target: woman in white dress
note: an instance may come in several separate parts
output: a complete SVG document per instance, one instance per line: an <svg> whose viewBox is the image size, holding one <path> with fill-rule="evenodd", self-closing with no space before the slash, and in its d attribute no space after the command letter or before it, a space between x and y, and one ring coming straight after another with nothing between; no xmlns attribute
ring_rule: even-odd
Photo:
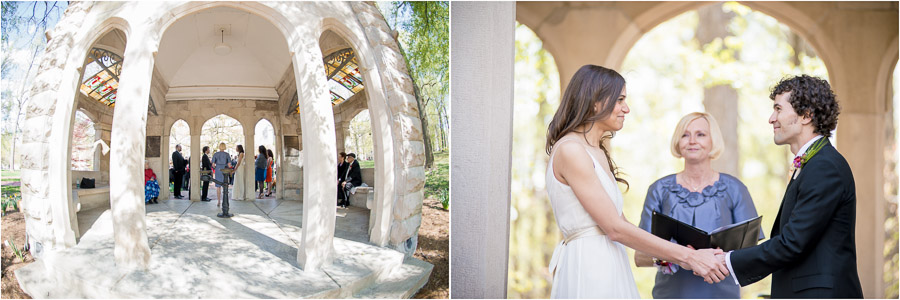
<svg viewBox="0 0 900 300"><path fill-rule="evenodd" d="M722 254L722 250L712 249L695 250L659 238L628 222L622 214L623 198L616 182L629 183L618 176L617 170L603 143L623 127L625 115L630 111L626 103L625 79L615 71L595 65L585 65L576 72L563 95L559 108L549 126L546 149L550 157L546 177L547 189L557 222L565 238L555 249L549 268L553 278L551 298L639 298L624 245L692 270L708 282L718 282L727 276L727 268L715 254Z"/></svg>
<svg viewBox="0 0 900 300"><path fill-rule="evenodd" d="M244 169L243 164L244 154L244 150L242 145L236 145L237 156L235 166L234 182L232 182L233 186L234 186L232 199L239 200L245 200L246 196L244 190Z"/></svg>

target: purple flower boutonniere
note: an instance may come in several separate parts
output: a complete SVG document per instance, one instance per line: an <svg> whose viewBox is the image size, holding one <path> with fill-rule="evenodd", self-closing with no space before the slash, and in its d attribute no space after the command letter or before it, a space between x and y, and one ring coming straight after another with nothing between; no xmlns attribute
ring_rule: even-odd
<svg viewBox="0 0 900 300"><path fill-rule="evenodd" d="M799 156L795 157L792 163L792 167L791 171L793 174L795 180L799 173L794 171L801 170L814 155L818 153L825 144L828 138L822 137L814 143L808 148L806 152Z"/></svg>

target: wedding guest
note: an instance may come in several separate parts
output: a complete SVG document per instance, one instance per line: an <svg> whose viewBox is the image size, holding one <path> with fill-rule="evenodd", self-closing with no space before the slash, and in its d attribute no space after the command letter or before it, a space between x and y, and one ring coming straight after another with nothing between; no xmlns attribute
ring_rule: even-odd
<svg viewBox="0 0 900 300"><path fill-rule="evenodd" d="M181 195L181 191L183 183L183 177L186 172L186 165L187 163L181 154L182 148L180 144L176 146L176 151L172 153L173 172L174 190L174 198L179 199L183 199L183 196Z"/></svg>
<svg viewBox="0 0 900 300"><path fill-rule="evenodd" d="M221 171L226 168L231 168L231 163L229 154L224 151L228 148L225 143L221 142L218 147L219 151L214 154L212 160L212 164L215 174L215 179L221 182L225 182L225 174ZM221 206L222 196L222 189L223 185L216 183L217 199L217 207ZM227 189L229 186L223 186Z"/></svg>
<svg viewBox="0 0 900 300"><path fill-rule="evenodd" d="M237 154L236 158L233 163L235 172L234 172L231 183L234 185L233 196L229 199L244 200L247 198L245 192L244 182L245 174L245 168L240 168L243 166L243 162L245 153L243 146L239 144L236 147Z"/></svg>
<svg viewBox="0 0 900 300"><path fill-rule="evenodd" d="M149 161L145 160L144 166L145 168L145 204L158 203L158 197L160 189L156 175L150 167L149 165Z"/></svg>
<svg viewBox="0 0 900 300"><path fill-rule="evenodd" d="M271 149L267 149L267 153L268 159L266 173L266 180L267 188L266 197L270 197L274 190L274 164L275 162L273 153Z"/></svg>
<svg viewBox="0 0 900 300"><path fill-rule="evenodd" d="M727 275L727 268L714 254L721 254L722 250L710 249L694 250L657 237L628 222L622 214L623 196L617 182L627 185L627 181L621 177L604 143L624 127L625 115L631 111L626 102L625 80L617 71L594 65L584 65L573 75L560 101L559 107L548 127L545 149L550 156L546 172L546 187L556 220L557 225L565 238L556 246L548 268L552 277L551 298L639 298L625 246L689 267L710 283L722 281Z"/></svg>
<svg viewBox="0 0 900 300"><path fill-rule="evenodd" d="M209 156L208 157L209 151L209 146L204 146L202 149L203 155L201 159L201 171L206 171L212 169L212 165ZM209 181L205 181L202 183L201 196L201 201L209 202L210 200L208 196Z"/></svg>
<svg viewBox="0 0 900 300"><path fill-rule="evenodd" d="M351 193L352 188L360 186L363 182L361 176L361 169L359 164L354 153L348 153L347 156L347 164L348 164L344 178L344 180L341 184L343 195L344 193L343 203L338 204L343 208L347 208L350 204L349 198Z"/></svg>
<svg viewBox="0 0 900 300"><path fill-rule="evenodd" d="M268 160L266 148L264 146L260 145L258 149L259 153L257 156L255 163L255 180L258 187L259 194L258 194L257 198L263 198L264 188L265 190L266 169Z"/></svg>
<svg viewBox="0 0 900 300"><path fill-rule="evenodd" d="M340 152L338 156L337 177L337 189L338 207L343 203L344 195L342 188L342 184L346 175L346 170L349 165L346 161L346 152Z"/></svg>
<svg viewBox="0 0 900 300"><path fill-rule="evenodd" d="M684 160L684 169L675 174L668 175L656 181L649 187L646 197L639 227L649 232L652 225L652 212L660 213L709 232L726 225L740 222L757 217L757 212L747 187L738 179L728 174L718 172L712 168L711 161L720 157L724 150L724 141L718 125L714 117L706 112L694 112L684 116L677 125L671 139L670 148L672 155ZM634 260L637 266L642 267L657 266L656 282L652 292L653 298L740 298L740 286L736 285L730 275L721 282L710 285L691 271L685 270L676 265L655 259L640 251L636 251ZM760 227L759 238L764 238L764 233Z"/></svg>

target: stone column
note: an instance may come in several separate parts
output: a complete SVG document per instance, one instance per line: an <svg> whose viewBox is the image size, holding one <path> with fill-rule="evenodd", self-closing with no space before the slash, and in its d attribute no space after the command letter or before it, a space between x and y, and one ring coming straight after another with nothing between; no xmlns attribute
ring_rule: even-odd
<svg viewBox="0 0 900 300"><path fill-rule="evenodd" d="M243 126L245 156L242 168L244 171L244 179L243 183L244 191L244 195L240 195L241 198L234 198L241 200L254 201L257 194L254 190L255 180L255 163L254 156L258 151L255 144L255 126L249 125ZM250 121L243 121L242 124L254 124Z"/></svg>
<svg viewBox="0 0 900 300"><path fill-rule="evenodd" d="M274 179L276 183L276 199L283 199L283 186L280 176L284 162L284 157L283 136L281 130L280 121L279 126L275 127L273 124L273 128L275 128L275 132L274 136L275 140L275 149L272 150L275 156L275 166L277 167L275 170Z"/></svg>
<svg viewBox="0 0 900 300"><path fill-rule="evenodd" d="M200 164L201 164L202 151L200 141L201 135L201 128L202 124L193 124L190 126L191 136L191 152L189 153L190 157L190 186L189 199L193 201L200 201L201 183L199 179L199 172L201 168Z"/></svg>
<svg viewBox="0 0 900 300"><path fill-rule="evenodd" d="M93 151L93 162L92 171L100 171L100 168L102 156L102 145L101 147L97 147L95 151ZM96 122L94 123L93 127L95 131L95 137L94 142L101 140L102 131L102 127L98 118Z"/></svg>
<svg viewBox="0 0 900 300"><path fill-rule="evenodd" d="M149 23L135 22L127 42L124 58L126 62L122 65L116 111L113 118L110 170L110 191L115 245L114 254L117 267L121 270L147 269L150 257L150 251L145 221L143 169L143 161L145 153L147 112L154 60L153 52L157 49L158 41L151 33Z"/></svg>
<svg viewBox="0 0 900 300"><path fill-rule="evenodd" d="M171 126L163 129L166 133L161 136L161 166L160 173L156 175L159 177L160 192L158 200L165 200L169 199L171 193L169 189L169 163L171 159L170 154L168 154Z"/></svg>
<svg viewBox="0 0 900 300"><path fill-rule="evenodd" d="M452 76L451 80L454 132L452 144L451 188L454 202L452 229L452 239L466 243L453 243L452 278L454 296L462 298L506 298L507 284L511 167L513 100L513 83L514 59L515 2L456 2L452 4L452 31L467 33L466 39L452 39Z"/></svg>
<svg viewBox="0 0 900 300"><path fill-rule="evenodd" d="M844 112L840 114L836 137L836 146L841 154L846 158L852 169L856 186L856 233L857 267L864 295L873 298L884 297L883 281L885 216L884 211L884 178L883 173L884 154L884 137L883 133L884 123L883 113L855 112ZM865 132L872 132L875 128L877 133L859 134Z"/></svg>
<svg viewBox="0 0 900 300"><path fill-rule="evenodd" d="M336 200L337 192L334 185L334 179L337 175L336 166L336 143L333 111L330 100L324 67L322 63L323 58L318 43L318 33L305 29L299 29L298 36L291 45L293 53L292 57L301 107L300 118L304 153L303 158L303 196L302 239L298 255L298 262L305 272L316 271L332 263L334 253L333 238L335 228ZM316 28L310 24L310 28Z"/></svg>

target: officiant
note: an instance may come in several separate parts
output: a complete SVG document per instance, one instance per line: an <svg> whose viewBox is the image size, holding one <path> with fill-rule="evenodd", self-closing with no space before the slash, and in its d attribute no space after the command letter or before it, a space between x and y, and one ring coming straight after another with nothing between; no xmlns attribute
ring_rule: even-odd
<svg viewBox="0 0 900 300"><path fill-rule="evenodd" d="M684 169L679 173L668 175L654 182L648 189L639 227L650 232L653 212L661 213L708 232L720 227L757 217L757 212L747 188L741 181L731 175L715 171L711 165L711 161L718 158L724 150L724 140L715 118L710 114L703 112L693 112L683 117L678 124L672 137L670 150L675 157L684 159ZM656 266L658 270L652 294L653 298L740 298L740 287L729 277L716 284L709 284L689 270L685 270L676 265L653 258L646 254L636 250L635 262L638 267ZM759 238L764 238L764 233L760 227Z"/></svg>

